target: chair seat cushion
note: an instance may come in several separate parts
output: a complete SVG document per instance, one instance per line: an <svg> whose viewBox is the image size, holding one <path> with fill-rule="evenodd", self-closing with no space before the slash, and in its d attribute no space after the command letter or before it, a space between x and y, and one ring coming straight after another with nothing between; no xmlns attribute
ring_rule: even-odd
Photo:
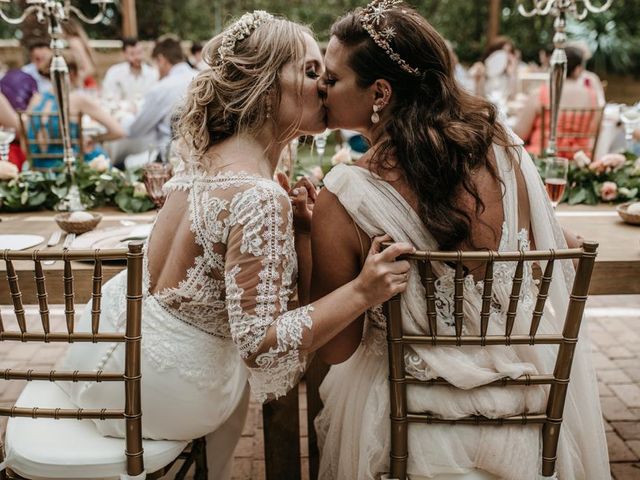
<svg viewBox="0 0 640 480"><path fill-rule="evenodd" d="M93 421L89 420L36 418L25 417L8 419L5 441L7 466L20 475L37 480L43 478L117 478L126 472L125 439L104 437L99 434ZM61 389L53 383L41 381L27 383L15 406L19 407L62 408L76 408ZM143 440L145 470L150 473L158 470L173 461L188 444L184 441L173 441Z"/></svg>

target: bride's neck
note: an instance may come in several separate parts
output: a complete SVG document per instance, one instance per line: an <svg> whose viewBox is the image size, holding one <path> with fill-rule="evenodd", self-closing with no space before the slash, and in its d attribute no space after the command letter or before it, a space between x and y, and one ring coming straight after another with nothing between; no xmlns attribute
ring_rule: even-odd
<svg viewBox="0 0 640 480"><path fill-rule="evenodd" d="M243 170L259 174L267 178L272 178L285 143L278 143L273 140L273 134L263 131L256 135L242 134L236 134L213 147L210 151L210 157L209 170L218 170L231 167L235 170Z"/></svg>

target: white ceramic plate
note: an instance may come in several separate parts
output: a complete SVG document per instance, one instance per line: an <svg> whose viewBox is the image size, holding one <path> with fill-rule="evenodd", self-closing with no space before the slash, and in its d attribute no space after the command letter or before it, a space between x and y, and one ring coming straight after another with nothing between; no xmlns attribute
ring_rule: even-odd
<svg viewBox="0 0 640 480"><path fill-rule="evenodd" d="M30 248L44 242L44 237L37 235L15 234L4 234L0 236L0 250L8 249L15 250L22 250Z"/></svg>
<svg viewBox="0 0 640 480"><path fill-rule="evenodd" d="M488 77L496 77L502 75L505 71L507 67L509 58L508 57L508 53L504 50L498 50L490 55L485 61L486 73Z"/></svg>
<svg viewBox="0 0 640 480"><path fill-rule="evenodd" d="M146 240L151 230L152 224L142 224L138 225L97 229L79 236L75 239L70 248L73 249L99 249L126 248L129 241L136 240Z"/></svg>

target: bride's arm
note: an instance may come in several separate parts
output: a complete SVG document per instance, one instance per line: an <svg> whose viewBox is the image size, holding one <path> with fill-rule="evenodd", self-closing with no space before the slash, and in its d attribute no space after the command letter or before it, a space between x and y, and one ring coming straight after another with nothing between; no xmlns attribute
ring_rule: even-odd
<svg viewBox="0 0 640 480"><path fill-rule="evenodd" d="M295 260L291 208L291 203L283 190L275 187L257 186L234 195L227 225L227 247L224 261L226 302L231 335L250 371L250 382L254 395L261 401L284 394L295 385L305 368L308 354L321 347L356 319L368 308L406 289L406 274L410 264L405 261L394 261L397 256L414 250L410 245L397 244L381 252L381 238L376 239L360 275L307 306L291 309L289 302L295 288L294 281Z"/></svg>
<svg viewBox="0 0 640 480"><path fill-rule="evenodd" d="M358 276L361 264L360 251L360 244L351 218L335 196L325 188L321 191L316 204L312 221L312 256L313 262L311 288L311 299L315 300L348 283ZM364 314L360 314L356 321L344 324L344 328L323 346L318 351L319 356L325 363L332 364L340 363L347 360L356 350L361 340L364 320Z"/></svg>

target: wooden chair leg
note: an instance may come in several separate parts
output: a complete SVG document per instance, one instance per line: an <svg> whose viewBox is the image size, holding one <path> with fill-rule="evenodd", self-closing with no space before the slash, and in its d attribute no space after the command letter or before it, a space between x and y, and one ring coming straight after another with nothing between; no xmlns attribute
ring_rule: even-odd
<svg viewBox="0 0 640 480"><path fill-rule="evenodd" d="M198 439L194 440L193 451L193 456L195 460L195 469L194 480L207 480L208 478L207 453L206 455L206 441L205 437L203 437Z"/></svg>
<svg viewBox="0 0 640 480"><path fill-rule="evenodd" d="M190 469L190 468L194 462L193 456L189 455L184 461L181 467L174 478L174 480L185 480L187 474Z"/></svg>

